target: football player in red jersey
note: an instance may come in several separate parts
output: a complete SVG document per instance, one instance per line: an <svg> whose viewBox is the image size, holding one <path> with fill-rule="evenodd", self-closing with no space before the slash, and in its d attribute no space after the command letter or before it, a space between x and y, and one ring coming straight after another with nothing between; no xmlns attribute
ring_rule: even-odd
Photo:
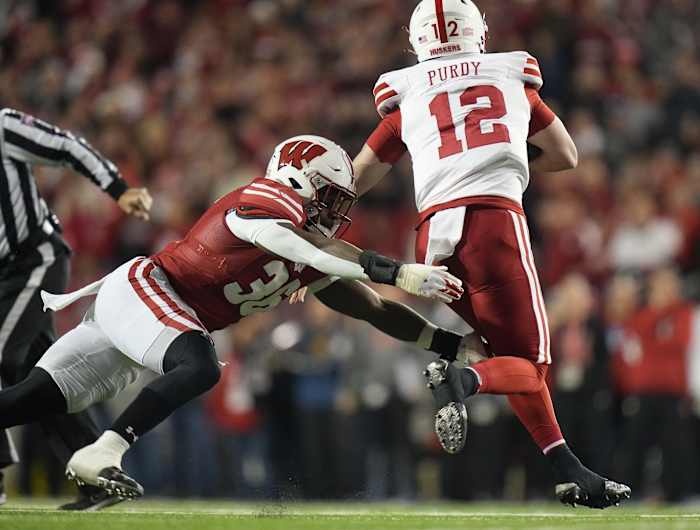
<svg viewBox="0 0 700 530"><path fill-rule="evenodd" d="M117 394L145 369L161 375L146 387L98 440L75 452L67 466L68 476L124 497L142 496L143 488L121 470L122 456L134 441L170 415L177 408L214 386L219 378L219 365L209 333L234 323L248 315L271 309L301 289L314 294L326 305L352 317L366 321L397 339L412 342L443 355L453 355L469 346L469 340L451 332L439 329L405 306L383 298L361 281L365 280L394 285L410 293L447 302L461 298L461 282L442 267L402 263L370 251L361 250L337 238L349 222L348 213L356 198L352 162L344 151L332 142L314 135L291 138L276 149L266 175L216 201L181 241L176 241L154 256L134 258L102 279L78 291L64 295L41 294L46 307L57 311L84 296L97 295L83 322L60 339L44 356L24 381L0 392L0 424L3 428L33 421L48 414L77 412Z"/></svg>
<svg viewBox="0 0 700 530"><path fill-rule="evenodd" d="M561 171L577 166L577 150L566 128L538 95L544 81L537 60L526 52L485 53L487 30L483 15L470 0L423 0L417 5L410 22L410 40L419 62L415 65L381 75L374 89L375 104L382 120L355 161L360 195L373 187L407 151L411 153L417 206L421 216L416 245L417 261L430 265L444 264L464 281L467 295L450 306L482 336L493 357L461 371L443 360L431 364L426 372L440 409L436 417L436 431L444 448L452 453L463 449L466 437L467 416L463 401L476 392L507 395L512 408L557 472L556 494L563 503L605 508L630 497L630 488L600 476L585 467L568 447L559 427L545 379L551 360L547 316L532 252L521 196L529 183L530 171ZM529 162L527 143L541 149L540 156Z"/></svg>

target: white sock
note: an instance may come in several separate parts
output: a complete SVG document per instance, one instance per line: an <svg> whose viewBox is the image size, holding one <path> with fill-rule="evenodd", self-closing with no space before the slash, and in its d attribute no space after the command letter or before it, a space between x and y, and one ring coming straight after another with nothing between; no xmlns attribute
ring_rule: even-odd
<svg viewBox="0 0 700 530"><path fill-rule="evenodd" d="M120 469L123 455L129 449L129 443L114 431L105 431L95 442L80 449L74 453L67 464L67 468L74 472L83 480L89 484L96 485L99 472L104 468L114 466Z"/></svg>
<svg viewBox="0 0 700 530"><path fill-rule="evenodd" d="M117 455L119 459L118 467L121 467L121 461L123 456L130 446L128 442L116 432L110 430L106 430L95 443L97 446Z"/></svg>

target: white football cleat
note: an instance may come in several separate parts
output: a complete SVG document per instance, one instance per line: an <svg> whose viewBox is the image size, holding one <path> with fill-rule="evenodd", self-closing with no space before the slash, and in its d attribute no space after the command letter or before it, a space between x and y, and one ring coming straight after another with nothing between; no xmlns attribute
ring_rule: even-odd
<svg viewBox="0 0 700 530"><path fill-rule="evenodd" d="M140 484L129 476L122 470L113 466L102 469L97 475L95 486L103 490L106 494L123 499L134 499L143 496L144 490ZM75 480L79 486L83 486L87 483L70 468L67 468L66 475L69 480ZM117 503L110 501L109 505Z"/></svg>
<svg viewBox="0 0 700 530"><path fill-rule="evenodd" d="M143 487L137 482L126 474L121 468L122 456L129 446L122 438L112 431L107 431L95 442L80 449L73 454L66 467L66 476L71 480L75 480L79 486L88 485L97 486L112 495L127 498L135 498L143 495Z"/></svg>
<svg viewBox="0 0 700 530"><path fill-rule="evenodd" d="M90 485L97 486L99 474L104 468L114 467L121 469L122 454L103 445L98 441L80 449L73 454L68 463L66 469L67 474L69 473L79 481Z"/></svg>

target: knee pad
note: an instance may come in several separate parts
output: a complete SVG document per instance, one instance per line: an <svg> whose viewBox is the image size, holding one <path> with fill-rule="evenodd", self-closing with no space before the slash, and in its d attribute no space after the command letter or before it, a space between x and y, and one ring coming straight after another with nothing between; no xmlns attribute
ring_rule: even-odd
<svg viewBox="0 0 700 530"><path fill-rule="evenodd" d="M181 335L172 342L165 354L163 367L166 374L176 369L186 371L191 379L188 381L188 385L198 389L202 392L207 390L214 386L220 379L220 370L218 361L212 341L202 333L193 331Z"/></svg>
<svg viewBox="0 0 700 530"><path fill-rule="evenodd" d="M208 390L217 384L220 380L221 372L217 357L212 345L210 356L197 356L196 363L193 363L192 367L196 372L196 380L200 382L202 386L202 391Z"/></svg>
<svg viewBox="0 0 700 530"><path fill-rule="evenodd" d="M533 386L530 393L536 393L541 391L546 384L546 378L548 371L549 365L538 364L532 361L528 361L534 366L537 379L533 382Z"/></svg>
<svg viewBox="0 0 700 530"><path fill-rule="evenodd" d="M544 388L548 366L535 363L531 360L520 357L496 357L470 366L479 375L480 381L480 393L505 394L528 394L540 392Z"/></svg>

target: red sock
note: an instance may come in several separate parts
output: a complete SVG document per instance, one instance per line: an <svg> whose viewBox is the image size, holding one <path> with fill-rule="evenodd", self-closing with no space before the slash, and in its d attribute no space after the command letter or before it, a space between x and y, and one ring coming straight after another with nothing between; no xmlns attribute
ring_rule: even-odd
<svg viewBox="0 0 700 530"><path fill-rule="evenodd" d="M471 367L479 374L480 381L479 392L486 394L528 394L536 392L542 388L547 370L547 365L539 365L520 357L496 357L476 364Z"/></svg>
<svg viewBox="0 0 700 530"><path fill-rule="evenodd" d="M546 383L538 393L508 396L511 407L530 434L532 438L545 455L553 448L566 442L565 441L557 421L551 397Z"/></svg>
<svg viewBox="0 0 700 530"><path fill-rule="evenodd" d="M472 366L479 376L480 380L479 393L492 394L507 394L512 408L535 442L544 453L548 452L552 448L564 442L563 436L559 427L549 391L545 382L548 366L536 364L526 359L518 357L496 357Z"/></svg>

